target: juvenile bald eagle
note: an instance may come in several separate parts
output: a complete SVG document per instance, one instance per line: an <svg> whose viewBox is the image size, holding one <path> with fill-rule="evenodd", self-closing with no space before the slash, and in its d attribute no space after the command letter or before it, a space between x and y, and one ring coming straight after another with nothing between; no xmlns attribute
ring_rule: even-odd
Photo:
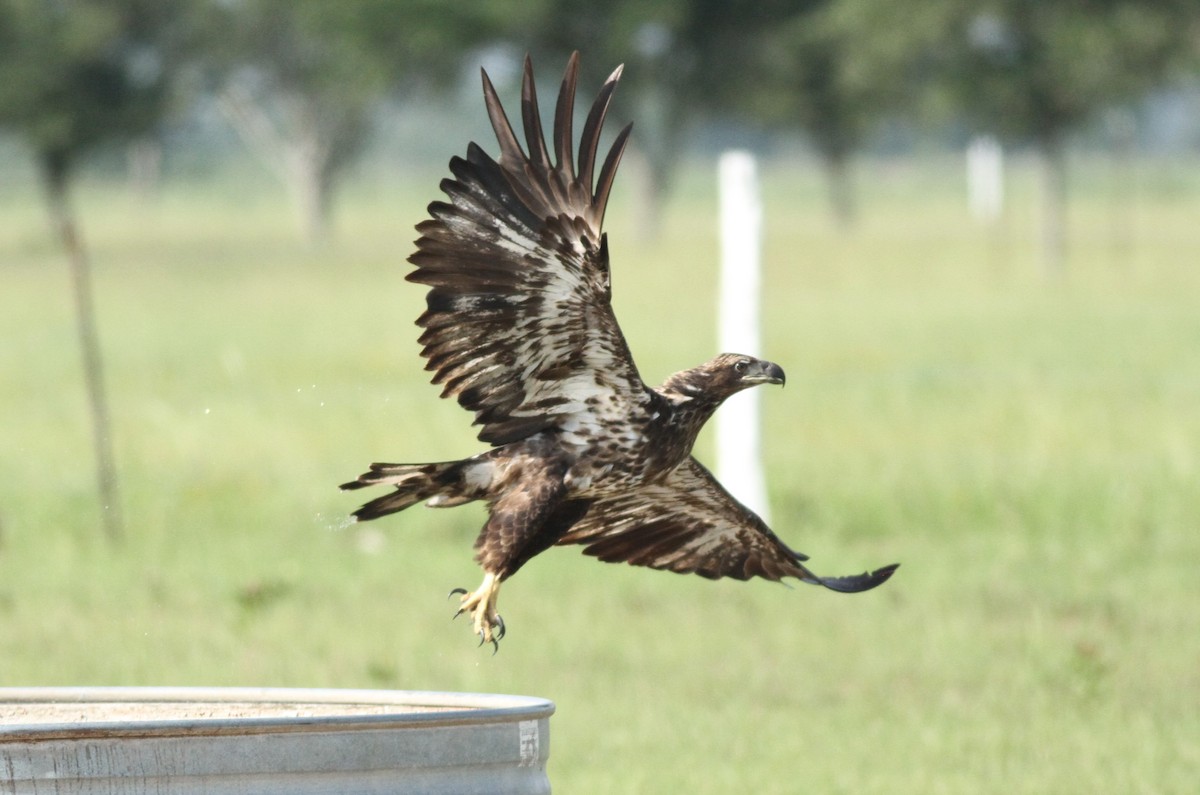
<svg viewBox="0 0 1200 795"><path fill-rule="evenodd" d="M493 448L465 460L422 464L376 464L342 489L388 484L394 490L361 506L353 515L359 520L375 519L424 501L435 508L486 500L489 516L474 545L484 576L476 591L454 589L480 640L497 646L506 628L496 609L500 584L533 557L553 545L579 544L599 559L716 578L794 578L842 592L866 591L888 580L896 565L849 577L819 577L802 564L808 557L786 546L759 517L735 500L690 453L701 427L728 396L758 384L784 384L784 371L776 364L745 355L725 353L700 366L674 374L655 389L641 379L612 310L608 248L601 221L631 126L619 131L594 181L601 129L622 68L605 81L585 121L576 164L572 141L572 118L579 63L578 53L570 57L561 86L552 128L553 163L544 139L530 60L524 62L521 111L526 149L521 148L486 71L481 74L486 107L501 150L497 161L471 142L465 159L454 157L441 188L449 200L430 203L407 280L429 286L419 341L434 383L475 415L479 439Z"/></svg>

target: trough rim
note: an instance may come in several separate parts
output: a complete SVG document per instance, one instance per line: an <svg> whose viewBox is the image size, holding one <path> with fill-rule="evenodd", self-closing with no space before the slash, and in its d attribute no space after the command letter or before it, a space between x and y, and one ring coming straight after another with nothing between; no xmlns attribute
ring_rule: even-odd
<svg viewBox="0 0 1200 795"><path fill-rule="evenodd" d="M330 715L157 719L48 723L0 724L0 743L48 740L129 737L212 736L220 735L346 731L369 731L538 720L548 718L556 711L552 701L538 697L500 694L427 691L322 688L228 687L0 687L0 706L45 703L66 704L119 703L123 704L156 703L315 705L343 705L397 706L396 713ZM404 706L435 710L426 712L404 712Z"/></svg>

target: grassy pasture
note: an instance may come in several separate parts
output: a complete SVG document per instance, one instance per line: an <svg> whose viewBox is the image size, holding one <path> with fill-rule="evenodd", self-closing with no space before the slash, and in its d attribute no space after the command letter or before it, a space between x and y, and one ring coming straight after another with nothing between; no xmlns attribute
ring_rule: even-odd
<svg viewBox="0 0 1200 795"><path fill-rule="evenodd" d="M414 326L422 291L403 282L403 259L438 177L359 183L342 202L337 241L316 252L297 244L286 208L269 188L241 189L231 180L168 188L148 205L110 184L85 183L78 198L94 265L129 537L114 549L101 536L66 272L30 189L0 192L0 685L223 685L394 688L528 693L555 700L550 776L559 792L1191 793L1200 774L1200 163L1142 164L1119 185L1101 163L1080 164L1067 280L1047 286L1038 275L1033 177L1020 162L1011 177L1009 213L996 229L977 226L962 211L957 163L864 164L862 224L846 234L827 223L819 181L803 163L779 162L768 169L764 355L788 369L788 388L763 392L775 528L824 573L849 573L898 560L904 565L885 588L857 597L761 583L719 583L593 562L569 548L547 552L505 587L501 607L511 630L497 657L478 649L444 597L452 586L477 584L469 546L483 514L474 507L409 513L362 527L343 520L358 500L333 488L373 460L436 460L478 451L464 413L427 384L417 359ZM631 196L618 194L609 217L617 310L647 381L713 354L715 196L708 168L684 172L657 242L632 240Z"/></svg>

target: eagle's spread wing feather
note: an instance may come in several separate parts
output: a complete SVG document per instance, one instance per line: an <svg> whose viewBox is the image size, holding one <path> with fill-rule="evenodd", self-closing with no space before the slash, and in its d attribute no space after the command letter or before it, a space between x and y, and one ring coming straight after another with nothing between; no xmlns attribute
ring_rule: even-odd
<svg viewBox="0 0 1200 795"><path fill-rule="evenodd" d="M428 285L427 309L416 322L424 329L419 341L434 383L476 415L480 439L498 446L553 426L576 431L623 423L652 399L638 373L611 308L607 242L601 227L608 196L630 127L618 134L593 185L593 176L602 125L621 70L615 71L605 84L589 114L580 143L578 174L572 154L572 115L578 64L578 55L571 57L561 88L554 121L554 164L544 141L530 61L526 58L522 94L522 117L528 154L522 149L485 72L483 82L487 108L501 150L498 162L472 143L466 157L451 160L452 178L441 182L449 201L430 204L431 219L421 222L410 281Z"/></svg>
<svg viewBox="0 0 1200 795"><path fill-rule="evenodd" d="M853 592L870 589L889 579L896 566L849 577L819 577L802 564L808 557L787 547L757 515L737 502L698 461L691 457L661 482L645 485L618 496L598 500L558 543L585 545L584 552L607 562L620 562L683 573L693 573L712 579L727 577L743 580L758 577L776 581L789 576L840 591Z"/></svg>

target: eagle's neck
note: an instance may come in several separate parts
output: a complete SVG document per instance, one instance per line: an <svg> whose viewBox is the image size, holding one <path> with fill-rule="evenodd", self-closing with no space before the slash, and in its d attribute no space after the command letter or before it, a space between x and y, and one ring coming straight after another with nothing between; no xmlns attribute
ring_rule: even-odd
<svg viewBox="0 0 1200 795"><path fill-rule="evenodd" d="M662 445L657 455L672 467L686 458L690 453L700 431L726 397L722 394L716 394L704 389L702 384L682 377L688 375L686 371L672 377L656 390L665 403L660 422L661 434L655 443Z"/></svg>
<svg viewBox="0 0 1200 795"><path fill-rule="evenodd" d="M672 402L671 425L688 436L693 442L704 425L720 405L722 401L707 396Z"/></svg>

